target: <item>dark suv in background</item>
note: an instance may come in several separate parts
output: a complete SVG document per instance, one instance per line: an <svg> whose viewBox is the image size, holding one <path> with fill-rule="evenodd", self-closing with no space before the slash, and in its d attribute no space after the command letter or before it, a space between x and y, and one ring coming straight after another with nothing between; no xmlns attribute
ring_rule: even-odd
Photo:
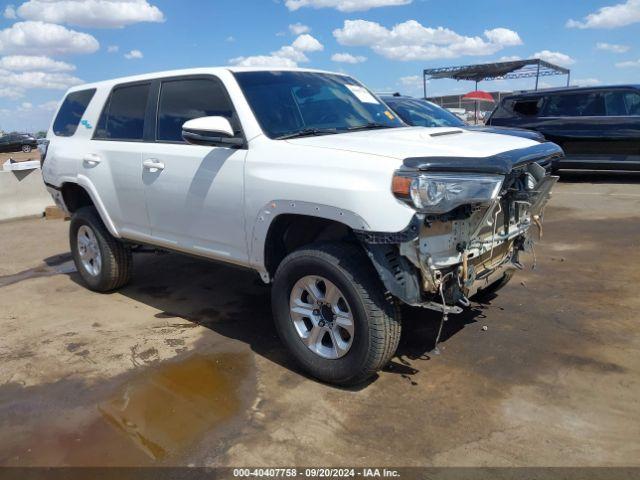
<svg viewBox="0 0 640 480"><path fill-rule="evenodd" d="M0 152L16 152L20 151L28 153L37 148L37 140L29 134L17 133L11 133L0 137Z"/></svg>
<svg viewBox="0 0 640 480"><path fill-rule="evenodd" d="M505 97L486 121L487 125L515 127L535 130L543 134L547 139L561 146L567 155L557 164L557 168L572 169L640 171L640 86L636 85L625 86L582 88L567 88L524 93Z"/></svg>

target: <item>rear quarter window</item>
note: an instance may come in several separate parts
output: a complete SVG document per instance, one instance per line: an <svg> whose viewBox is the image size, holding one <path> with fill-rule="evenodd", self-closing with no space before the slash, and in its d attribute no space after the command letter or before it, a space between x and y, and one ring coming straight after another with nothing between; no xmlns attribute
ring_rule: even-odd
<svg viewBox="0 0 640 480"><path fill-rule="evenodd" d="M80 91L73 92L67 95L61 106L53 124L53 131L56 136L69 137L74 135L81 120L88 106L96 91L95 89L89 89Z"/></svg>
<svg viewBox="0 0 640 480"><path fill-rule="evenodd" d="M543 99L537 98L535 99L521 99L515 101L513 107L513 111L517 114L524 116L535 116L539 114L541 105Z"/></svg>

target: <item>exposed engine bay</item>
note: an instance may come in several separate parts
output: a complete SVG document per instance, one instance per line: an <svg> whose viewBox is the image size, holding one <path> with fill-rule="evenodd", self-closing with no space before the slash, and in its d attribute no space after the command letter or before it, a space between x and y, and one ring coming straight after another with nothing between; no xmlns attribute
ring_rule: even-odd
<svg viewBox="0 0 640 480"><path fill-rule="evenodd" d="M541 162L536 161L515 167L506 174L498 195L488 204L463 205L448 213L439 215L417 213L412 223L405 231L390 235L370 234L363 238L369 254L383 281L391 293L405 303L447 313L459 313L470 303L469 298L512 275L514 271L523 268L520 258L521 252L533 252L535 263L534 241L542 236L543 210L559 177L549 175Z"/></svg>

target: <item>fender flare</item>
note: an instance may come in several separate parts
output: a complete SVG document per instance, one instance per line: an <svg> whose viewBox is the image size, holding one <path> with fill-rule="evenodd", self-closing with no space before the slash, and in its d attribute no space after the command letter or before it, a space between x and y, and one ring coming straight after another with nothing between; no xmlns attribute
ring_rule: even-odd
<svg viewBox="0 0 640 480"><path fill-rule="evenodd" d="M83 188L88 194L97 210L100 217L111 235L117 238L122 238L119 233L98 194L92 182L84 175L78 175L75 181L71 181L62 183L61 186L65 183L74 183Z"/></svg>
<svg viewBox="0 0 640 480"><path fill-rule="evenodd" d="M351 211L331 206L295 200L278 199L270 201L260 210L253 223L251 230L251 235L248 241L249 247L249 263L258 272L265 283L270 283L270 277L265 264L265 248L268 232L274 220L278 217L285 214L294 214L319 218L335 221L344 224L352 229L361 231L370 229L367 222L357 214Z"/></svg>

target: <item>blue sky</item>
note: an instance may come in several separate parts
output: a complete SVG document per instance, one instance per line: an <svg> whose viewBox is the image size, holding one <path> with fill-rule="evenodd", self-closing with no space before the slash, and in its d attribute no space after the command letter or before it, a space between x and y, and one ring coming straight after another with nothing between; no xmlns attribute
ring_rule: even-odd
<svg viewBox="0 0 640 480"><path fill-rule="evenodd" d="M582 84L640 83L640 0L485 0L481 1L407 0L13 0L0 3L0 130L34 130L47 128L55 105L69 85L159 70L233 64L296 65L350 73L376 91L398 91L419 96L422 68L496 61L502 59L540 57L571 67L573 81ZM435 95L470 91L474 86L468 82L433 81L428 92ZM483 83L482 90L533 88L532 80ZM565 79L561 77L544 78L543 86L562 85Z"/></svg>

